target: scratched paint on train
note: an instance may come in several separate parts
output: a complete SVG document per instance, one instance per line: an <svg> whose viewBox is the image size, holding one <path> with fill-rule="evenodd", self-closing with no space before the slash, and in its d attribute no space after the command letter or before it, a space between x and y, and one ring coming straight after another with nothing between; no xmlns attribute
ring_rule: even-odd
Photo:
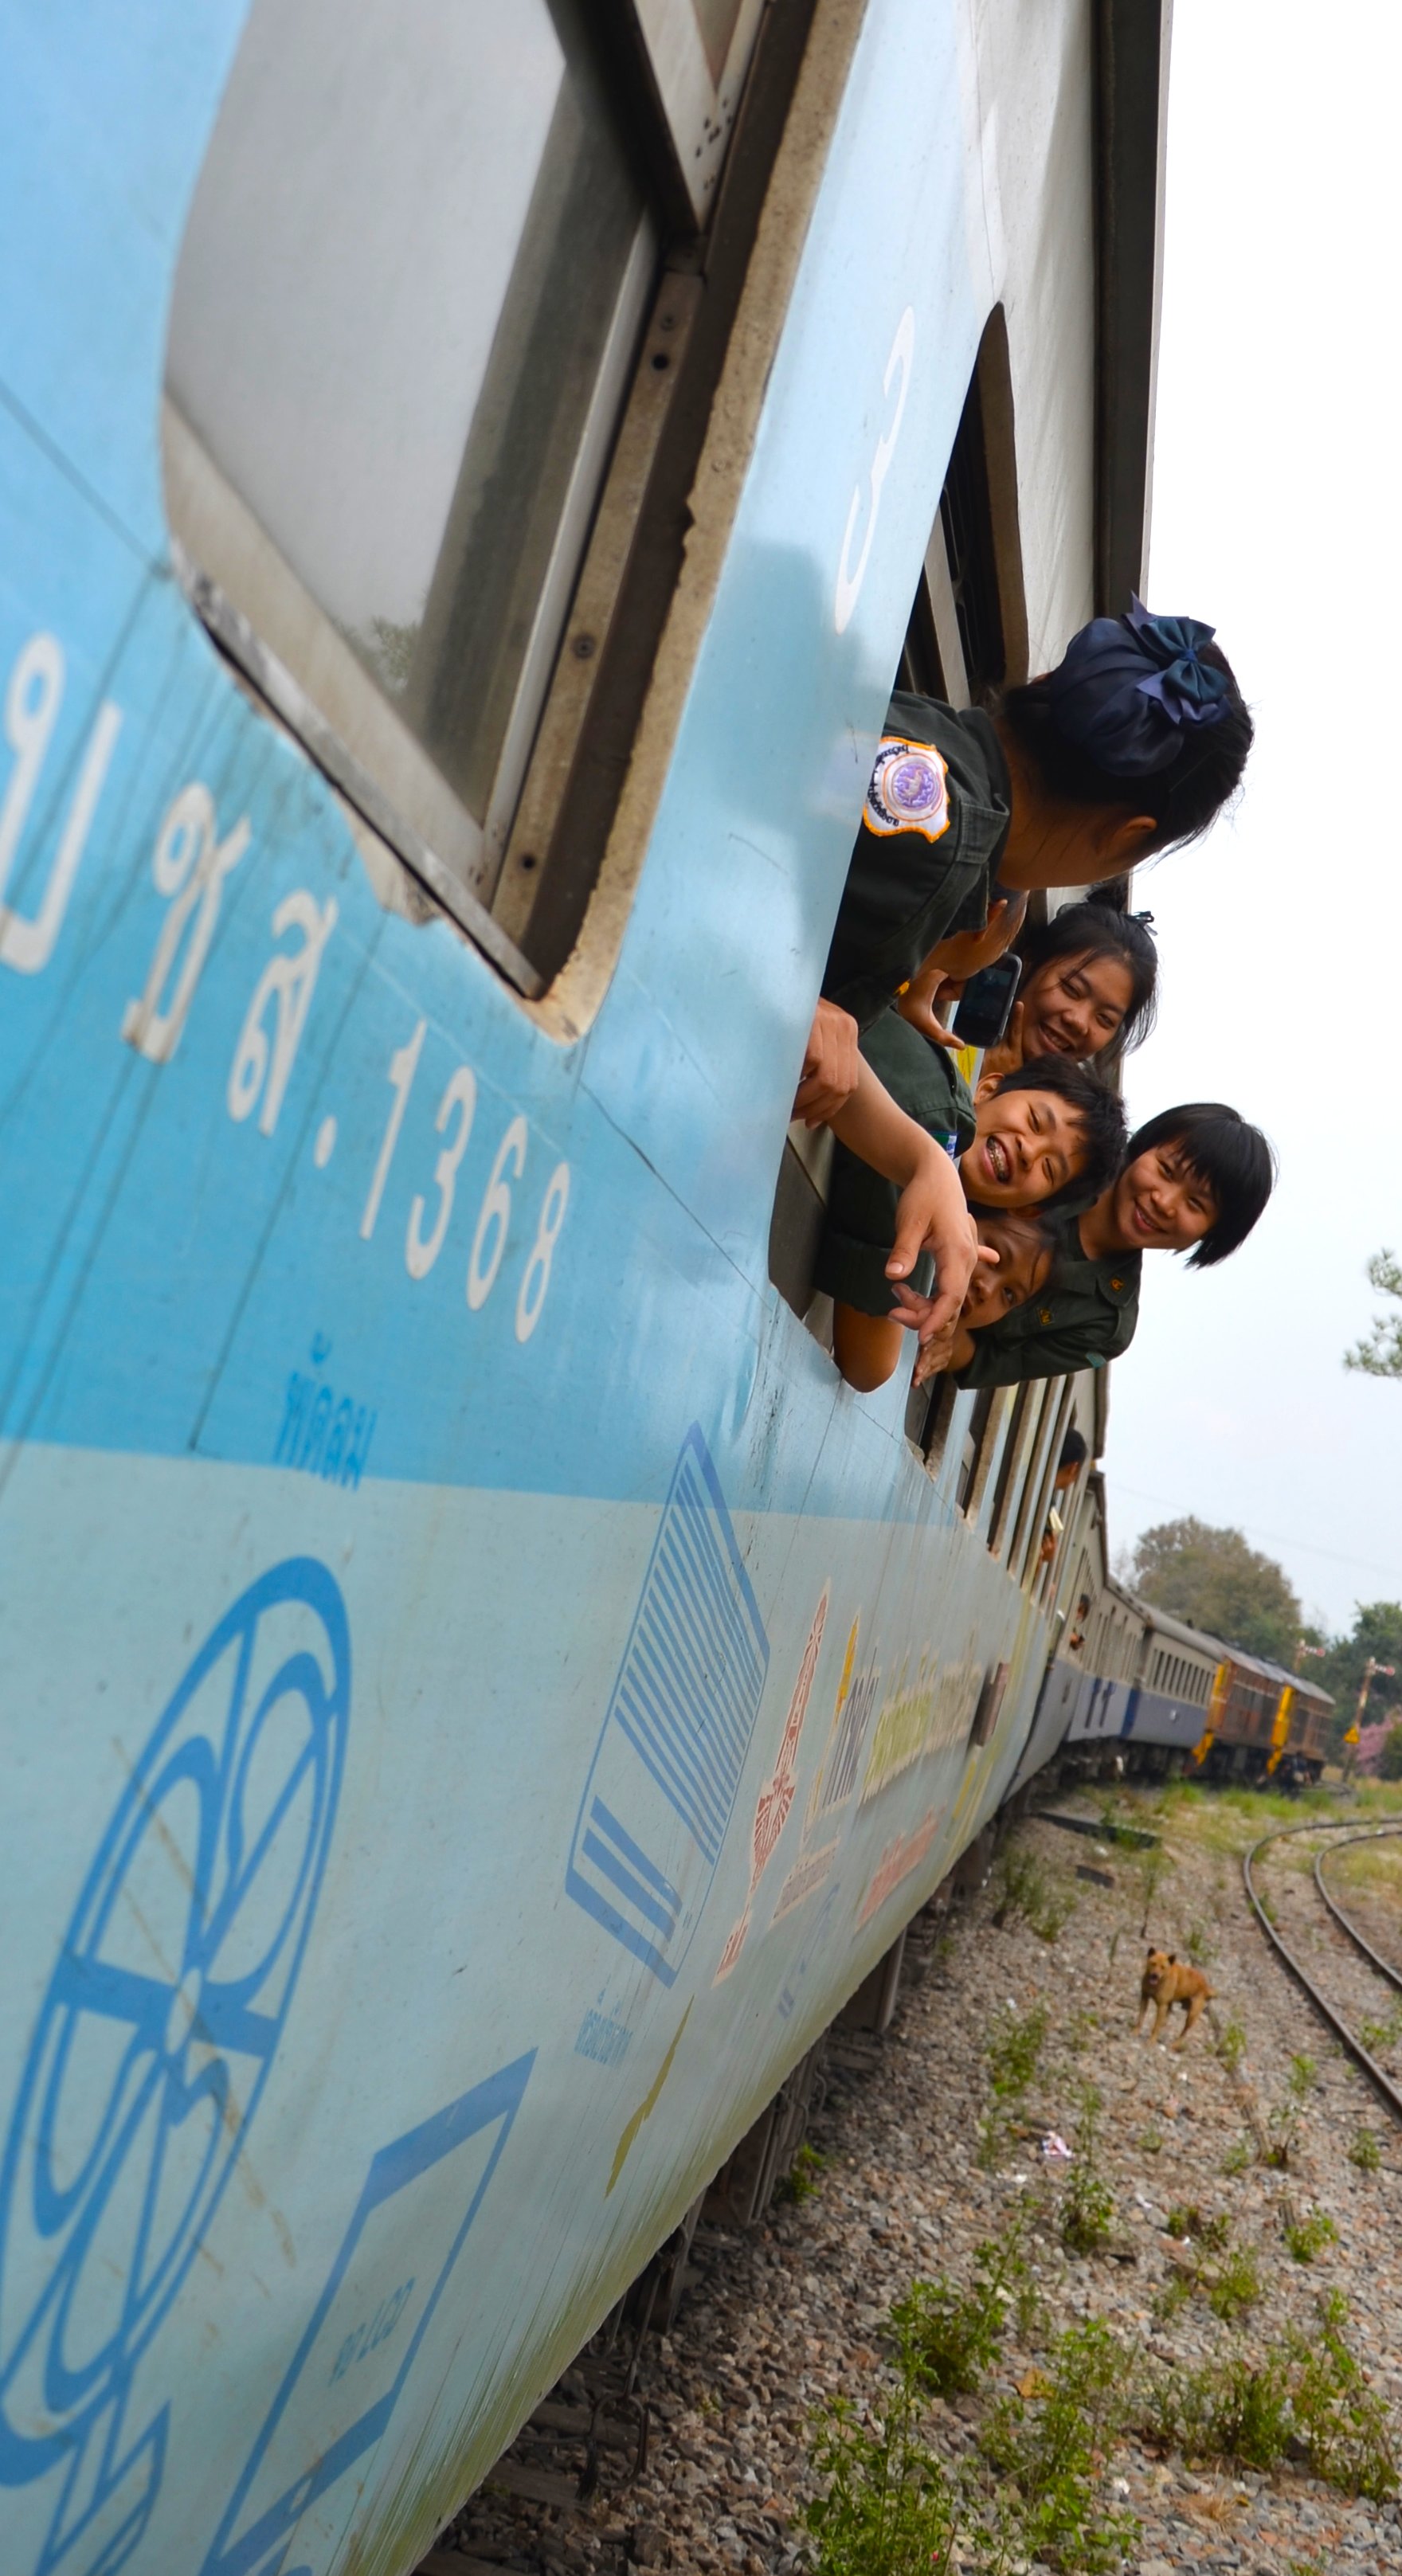
<svg viewBox="0 0 1402 2576"><path fill-rule="evenodd" d="M405 2565L995 1800L1041 1667L1043 1634L903 1445L899 1392L852 1400L767 1283L766 1232L786 1109L871 746L983 317L969 286L957 12L902 0L869 16L770 379L753 462L611 991L587 1039L560 1050L449 926L385 908L331 790L231 678L170 575L155 433L169 277L242 12L145 0L98 27L63 1L7 21L0 211L31 252L5 265L0 544L0 1188L15 1218L0 1286L0 1553L7 1708L21 1710L0 1834L0 1883L25 1889L0 2000L0 2481L14 2576L333 2573L362 2542ZM1015 1667L1004 1727L968 1772L956 1723L974 1640ZM687 1734L686 1660L712 1632L727 1643L707 1728ZM907 158L887 149L893 94L951 148ZM930 1676L959 1599L955 1678Z"/></svg>

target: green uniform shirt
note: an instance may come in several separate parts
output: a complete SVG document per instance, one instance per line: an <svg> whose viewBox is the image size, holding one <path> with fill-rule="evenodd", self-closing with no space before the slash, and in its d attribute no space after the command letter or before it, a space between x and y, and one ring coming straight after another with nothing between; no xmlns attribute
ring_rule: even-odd
<svg viewBox="0 0 1402 2576"><path fill-rule="evenodd" d="M959 711L927 698L897 692L891 701L836 922L822 987L825 996L853 1013L861 1030L871 1026L901 985L912 977L934 945L953 930L984 926L990 891L1010 828L1011 792L1008 768L992 722L978 710Z"/></svg>
<svg viewBox="0 0 1402 2576"><path fill-rule="evenodd" d="M815 1269L814 1286L862 1312L882 1316L890 1314L895 1284L884 1275L894 1239L898 1191L896 1186L840 1144L835 1145L825 1226ZM890 1006L861 1037L861 1052L900 1107L952 1154L961 1154L974 1139L974 1108L968 1089L950 1053L922 1036ZM921 1255L910 1280L922 1294L929 1294L934 1274L931 1256Z"/></svg>
<svg viewBox="0 0 1402 2576"><path fill-rule="evenodd" d="M954 1379L961 1388L994 1387L1101 1366L1127 1349L1136 1328L1142 1255L1135 1251L1092 1261L1081 1251L1077 1215L1060 1213L1050 1220L1055 1246L1051 1271L1043 1292L974 1335L974 1356Z"/></svg>

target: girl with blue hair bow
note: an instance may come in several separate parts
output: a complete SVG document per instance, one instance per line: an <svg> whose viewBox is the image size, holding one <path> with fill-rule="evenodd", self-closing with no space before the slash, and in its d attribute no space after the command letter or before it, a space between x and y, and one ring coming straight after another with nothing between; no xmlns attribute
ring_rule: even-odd
<svg viewBox="0 0 1402 2576"><path fill-rule="evenodd" d="M1212 628L1187 617L1154 617L1134 598L1124 617L1097 617L1076 634L1057 668L1005 693L988 709L960 710L903 692L892 699L871 779L823 980L824 999L868 1029L947 935L983 925L992 899L1038 889L1092 886L1120 876L1138 861L1202 834L1239 786L1252 739L1252 721Z"/></svg>

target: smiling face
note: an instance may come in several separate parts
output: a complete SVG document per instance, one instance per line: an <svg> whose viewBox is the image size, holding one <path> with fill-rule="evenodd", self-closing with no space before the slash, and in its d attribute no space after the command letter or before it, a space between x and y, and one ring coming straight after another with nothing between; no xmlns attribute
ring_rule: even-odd
<svg viewBox="0 0 1402 2576"><path fill-rule="evenodd" d="M1180 1143L1171 1138L1138 1157L1126 1167L1110 1194L1110 1220L1115 1237L1124 1249L1184 1251L1201 1241L1218 1220L1219 1210L1215 1194L1189 1164Z"/></svg>
<svg viewBox="0 0 1402 2576"><path fill-rule="evenodd" d="M959 1161L966 1196L976 1204L1010 1211L1039 1204L1057 1192L1085 1166L1087 1145L1082 1119L1059 1094L1029 1089L981 1092L976 1105L976 1139Z"/></svg>
<svg viewBox="0 0 1402 2576"><path fill-rule="evenodd" d="M1029 978L1022 989L1024 1061L1043 1053L1060 1054L1081 1062L1097 1055L1117 1035L1134 997L1130 966L1120 956L1083 954L1052 959Z"/></svg>
<svg viewBox="0 0 1402 2576"><path fill-rule="evenodd" d="M999 1258L996 1270L983 1266L976 1270L959 1319L964 1328L973 1332L994 1323L1041 1291L1051 1267L1052 1250L1035 1223L1011 1217L985 1216L978 1220L979 1241L997 1251Z"/></svg>

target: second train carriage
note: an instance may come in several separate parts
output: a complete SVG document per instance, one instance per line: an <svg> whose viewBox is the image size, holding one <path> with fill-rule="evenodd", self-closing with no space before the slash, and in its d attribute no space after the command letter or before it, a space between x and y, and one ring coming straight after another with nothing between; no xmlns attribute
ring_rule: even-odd
<svg viewBox="0 0 1402 2576"><path fill-rule="evenodd" d="M1066 1623L1061 1624L1014 1786L1021 1790L1052 1763L1069 1772L1101 1768L1103 1753L1161 1773L1168 1769L1217 1781L1233 1779L1289 1785L1319 1778L1327 1753L1333 1699L1319 1687L1138 1600L1103 1571L1104 1507L1091 1482Z"/></svg>
<svg viewBox="0 0 1402 2576"><path fill-rule="evenodd" d="M853 1397L798 1314L808 1169L783 1141L805 1035L889 690L899 668L957 693L1038 667L1141 574L1154 345L1163 44L1152 0L633 0L330 6L330 0L142 0L116 13L6 0L0 105L0 1174L9 1221L0 1340L7 1972L0 2000L0 2514L8 2576L400 2576L999 1804L1023 1751L1069 1580L1069 1533L1044 1553L1060 1439L1104 1402L1091 1382L908 1407L900 1387Z"/></svg>

